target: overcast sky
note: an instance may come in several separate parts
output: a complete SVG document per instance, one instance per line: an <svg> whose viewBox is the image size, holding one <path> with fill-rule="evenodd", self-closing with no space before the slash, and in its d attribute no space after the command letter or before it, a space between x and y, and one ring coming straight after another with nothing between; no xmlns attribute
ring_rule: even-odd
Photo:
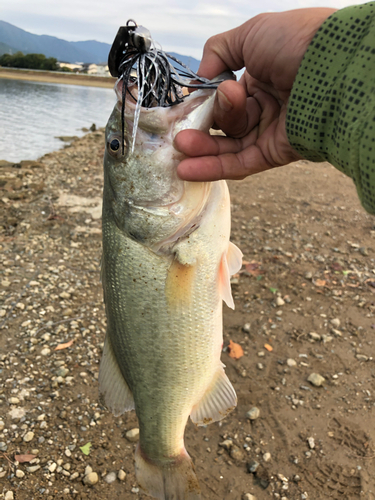
<svg viewBox="0 0 375 500"><path fill-rule="evenodd" d="M58 0L1 0L0 19L32 33L52 35L69 41L96 40L111 44L119 26L125 25L129 17L150 30L155 41L159 42L165 51L173 51L200 59L205 41L210 36L235 27L252 17L262 12L281 11L304 7L328 7L341 8L351 5L357 5L365 2L356 0L205 0L132 0Z"/></svg>

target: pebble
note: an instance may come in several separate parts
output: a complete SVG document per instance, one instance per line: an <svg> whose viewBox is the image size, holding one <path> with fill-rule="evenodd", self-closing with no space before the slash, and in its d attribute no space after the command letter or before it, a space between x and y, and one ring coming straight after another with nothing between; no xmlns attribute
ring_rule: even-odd
<svg viewBox="0 0 375 500"><path fill-rule="evenodd" d="M304 279L308 279L311 280L313 276L312 272L306 272L304 276L306 278Z"/></svg>
<svg viewBox="0 0 375 500"><path fill-rule="evenodd" d="M339 328L341 323L340 320L341 319L335 318L331 320L331 325L335 328Z"/></svg>
<svg viewBox="0 0 375 500"><path fill-rule="evenodd" d="M308 378L307 380L313 385L317 387L318 387L322 386L325 381L325 378L319 374L315 373L311 373Z"/></svg>
<svg viewBox="0 0 375 500"><path fill-rule="evenodd" d="M356 354L356 358L361 361L368 361L369 358L365 355L361 354Z"/></svg>
<svg viewBox="0 0 375 500"><path fill-rule="evenodd" d="M41 468L41 466L39 465L34 465L36 466L32 466L26 467L27 472L31 473L35 472Z"/></svg>
<svg viewBox="0 0 375 500"><path fill-rule="evenodd" d="M245 323L242 328L243 332L248 333L250 333L250 329L251 327L250 323Z"/></svg>
<svg viewBox="0 0 375 500"><path fill-rule="evenodd" d="M22 479L25 475L25 474L21 469L17 469L16 472L16 477L20 479Z"/></svg>
<svg viewBox="0 0 375 500"><path fill-rule="evenodd" d="M290 358L286 361L288 367L293 367L297 366L297 362L294 359Z"/></svg>
<svg viewBox="0 0 375 500"><path fill-rule="evenodd" d="M249 493L245 493L242 497L242 500L256 500L256 497L253 495Z"/></svg>
<svg viewBox="0 0 375 500"><path fill-rule="evenodd" d="M88 465L87 465L85 469L84 475L86 476L87 475L91 473L92 471L93 473L92 467Z"/></svg>
<svg viewBox="0 0 375 500"><path fill-rule="evenodd" d="M50 349L47 347L46 347L42 349L40 353L43 356L47 356L51 353L51 349Z"/></svg>
<svg viewBox="0 0 375 500"><path fill-rule="evenodd" d="M315 441L313 437L309 437L308 439L307 437L308 446L309 444L310 449L314 449L315 447Z"/></svg>
<svg viewBox="0 0 375 500"><path fill-rule="evenodd" d="M8 447L6 443L4 442L0 442L0 451L2 452L6 452Z"/></svg>
<svg viewBox="0 0 375 500"><path fill-rule="evenodd" d="M277 297L275 301L277 307L278 305L279 307L285 305L285 301L280 297Z"/></svg>
<svg viewBox="0 0 375 500"><path fill-rule="evenodd" d="M53 463L48 467L48 471L51 473L52 473L56 470L57 466L57 465L55 462Z"/></svg>
<svg viewBox="0 0 375 500"><path fill-rule="evenodd" d="M4 496L4 500L12 500L14 499L14 495L12 491L7 491Z"/></svg>
<svg viewBox="0 0 375 500"><path fill-rule="evenodd" d="M15 397L10 397L8 400L9 404L14 405L19 404L20 402L19 398Z"/></svg>
<svg viewBox="0 0 375 500"><path fill-rule="evenodd" d="M314 332L310 332L309 335L311 339L315 341L319 341L321 340L321 336L318 333Z"/></svg>
<svg viewBox="0 0 375 500"><path fill-rule="evenodd" d="M259 408L255 407L252 407L246 414L246 418L250 419L251 420L255 420L260 417L260 412Z"/></svg>
<svg viewBox="0 0 375 500"><path fill-rule="evenodd" d="M34 436L34 432L30 431L28 432L27 432L23 438L23 441L27 443L33 440Z"/></svg>
<svg viewBox="0 0 375 500"><path fill-rule="evenodd" d="M96 484L98 481L99 480L98 475L96 472L91 472L85 476L83 480L83 483L88 486L92 486Z"/></svg>
<svg viewBox="0 0 375 500"><path fill-rule="evenodd" d="M268 452L266 452L265 454L264 452L263 459L265 462L269 462L271 459L271 454Z"/></svg>
<svg viewBox="0 0 375 500"><path fill-rule="evenodd" d="M125 435L129 442L137 442L139 439L139 428L134 428L128 431L127 431Z"/></svg>
<svg viewBox="0 0 375 500"><path fill-rule="evenodd" d="M258 461L253 460L249 462L248 461L247 468L248 472L251 473L255 473L259 466L260 465Z"/></svg>
<svg viewBox="0 0 375 500"><path fill-rule="evenodd" d="M110 484L116 481L116 473L114 472L110 472L104 477L104 481L109 484Z"/></svg>
<svg viewBox="0 0 375 500"><path fill-rule="evenodd" d="M2 431L4 429L5 425L4 421L0 420L0 431Z"/></svg>
<svg viewBox="0 0 375 500"><path fill-rule="evenodd" d="M232 458L239 461L242 460L243 456L243 453L239 447L235 445L234 444L231 448L230 453L231 458Z"/></svg>
<svg viewBox="0 0 375 500"><path fill-rule="evenodd" d="M230 449L233 445L233 441L231 439L227 439L227 440L222 441L224 442L219 443L219 447L220 446L227 450L231 450Z"/></svg>
<svg viewBox="0 0 375 500"><path fill-rule="evenodd" d="M124 481L126 477L126 472L121 469L120 469L117 476L120 481Z"/></svg>
<svg viewBox="0 0 375 500"><path fill-rule="evenodd" d="M62 299L70 299L71 295L71 294L65 291L64 291L60 293L59 296Z"/></svg>

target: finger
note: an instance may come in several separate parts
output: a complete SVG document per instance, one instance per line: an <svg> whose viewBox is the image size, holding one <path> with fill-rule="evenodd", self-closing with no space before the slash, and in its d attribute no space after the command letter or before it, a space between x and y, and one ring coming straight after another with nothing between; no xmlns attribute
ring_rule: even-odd
<svg viewBox="0 0 375 500"><path fill-rule="evenodd" d="M228 69L234 71L242 69L244 65L242 49L245 36L245 31L242 26L214 36L209 39L205 44L201 63L198 72L198 74L207 78L211 79Z"/></svg>
<svg viewBox="0 0 375 500"><path fill-rule="evenodd" d="M222 179L226 179L239 180L256 173L270 169L277 166L268 162L261 151L257 146L253 145L239 153L229 153L216 156L205 156L197 158L189 158L181 162L177 169L178 176L183 180L192 181L214 181Z"/></svg>
<svg viewBox="0 0 375 500"><path fill-rule="evenodd" d="M178 133L175 138L174 143L175 148L186 155L191 157L216 155L228 153L237 153L244 147L243 142L240 140L214 135L212 136L201 131L190 129L189 130L185 130Z"/></svg>
<svg viewBox="0 0 375 500"><path fill-rule="evenodd" d="M227 135L231 137L238 138L243 137L249 133L259 122L261 110L256 100L247 96L245 89L241 84L233 81L225 81L218 88L215 100L214 109L214 117L215 125L222 130Z"/></svg>

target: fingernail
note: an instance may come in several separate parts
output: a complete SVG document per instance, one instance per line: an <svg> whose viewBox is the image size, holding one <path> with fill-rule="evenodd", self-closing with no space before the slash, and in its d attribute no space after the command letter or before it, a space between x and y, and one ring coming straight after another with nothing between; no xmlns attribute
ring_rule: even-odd
<svg viewBox="0 0 375 500"><path fill-rule="evenodd" d="M221 110L225 112L228 112L233 109L233 106L231 102L230 102L222 91L218 90L217 92L218 104Z"/></svg>

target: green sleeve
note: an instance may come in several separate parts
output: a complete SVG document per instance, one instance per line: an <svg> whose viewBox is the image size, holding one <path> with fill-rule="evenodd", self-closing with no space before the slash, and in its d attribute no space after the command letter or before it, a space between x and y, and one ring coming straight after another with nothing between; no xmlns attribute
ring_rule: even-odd
<svg viewBox="0 0 375 500"><path fill-rule="evenodd" d="M289 101L286 125L289 142L303 157L312 161L328 161L353 179L364 208L375 215L375 1L362 5L349 7L336 12L323 23L309 46L297 74Z"/></svg>

